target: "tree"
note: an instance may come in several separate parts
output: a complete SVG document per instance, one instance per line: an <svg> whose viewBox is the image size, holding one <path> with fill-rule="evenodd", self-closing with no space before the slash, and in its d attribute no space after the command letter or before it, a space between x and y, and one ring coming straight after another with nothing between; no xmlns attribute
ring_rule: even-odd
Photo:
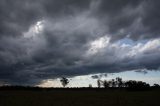
<svg viewBox="0 0 160 106"><path fill-rule="evenodd" d="M108 88L109 86L108 80L107 82L106 79L103 83L104 88Z"/></svg>
<svg viewBox="0 0 160 106"><path fill-rule="evenodd" d="M125 86L128 88L135 89L147 89L151 86L145 82L132 80L130 80L125 82Z"/></svg>
<svg viewBox="0 0 160 106"><path fill-rule="evenodd" d="M122 78L118 77L116 79L117 88L118 86L119 88L123 86Z"/></svg>
<svg viewBox="0 0 160 106"><path fill-rule="evenodd" d="M101 80L99 78L97 81L98 88L102 87L101 86Z"/></svg>
<svg viewBox="0 0 160 106"><path fill-rule="evenodd" d="M112 87L116 87L116 83L114 79L112 79L111 83L112 81Z"/></svg>
<svg viewBox="0 0 160 106"><path fill-rule="evenodd" d="M69 80L67 78L63 77L62 77L60 81L63 87L65 87L69 82Z"/></svg>
<svg viewBox="0 0 160 106"><path fill-rule="evenodd" d="M160 85L159 84L155 84L152 86L156 88L160 87Z"/></svg>
<svg viewBox="0 0 160 106"><path fill-rule="evenodd" d="M109 87L112 87L112 81L108 81Z"/></svg>

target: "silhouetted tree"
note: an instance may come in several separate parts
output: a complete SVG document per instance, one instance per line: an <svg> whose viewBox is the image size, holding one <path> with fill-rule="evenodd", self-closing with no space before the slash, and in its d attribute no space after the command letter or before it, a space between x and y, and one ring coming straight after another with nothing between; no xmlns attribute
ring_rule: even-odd
<svg viewBox="0 0 160 106"><path fill-rule="evenodd" d="M153 87L158 88L160 87L160 85L158 84L154 84Z"/></svg>
<svg viewBox="0 0 160 106"><path fill-rule="evenodd" d="M63 87L65 87L69 82L69 80L67 78L63 77L62 77L60 81Z"/></svg>
<svg viewBox="0 0 160 106"><path fill-rule="evenodd" d="M108 81L109 87L112 87L112 81Z"/></svg>
<svg viewBox="0 0 160 106"><path fill-rule="evenodd" d="M111 83L112 82L111 88L112 87L116 87L116 83L114 79L112 79Z"/></svg>
<svg viewBox="0 0 160 106"><path fill-rule="evenodd" d="M107 82L106 79L103 83L104 88L108 88L109 86L108 80Z"/></svg>
<svg viewBox="0 0 160 106"><path fill-rule="evenodd" d="M122 78L118 77L116 79L116 84L118 88L119 86L119 88L123 86L123 83Z"/></svg>
<svg viewBox="0 0 160 106"><path fill-rule="evenodd" d="M101 80L99 79L98 78L97 83L98 88L102 87L101 86Z"/></svg>
<svg viewBox="0 0 160 106"><path fill-rule="evenodd" d="M133 89L145 89L150 87L150 85L145 82L139 81L130 80L125 82L125 87Z"/></svg>

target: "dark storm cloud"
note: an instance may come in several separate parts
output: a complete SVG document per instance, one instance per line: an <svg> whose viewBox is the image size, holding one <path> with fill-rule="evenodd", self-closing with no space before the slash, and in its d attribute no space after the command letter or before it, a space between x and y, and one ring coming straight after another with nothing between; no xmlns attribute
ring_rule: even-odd
<svg viewBox="0 0 160 106"><path fill-rule="evenodd" d="M158 0L155 1L151 0L122 0L124 1L116 0L78 0L80 1L72 0L20 0L1 0L0 3L0 79L12 84L29 84L33 85L38 83L44 79L61 77L62 76L69 76L82 75L94 73L120 72L121 71L141 69L146 69L150 70L159 68L160 61L159 48L160 43L159 34L159 20L160 16L158 10L160 3ZM126 37L132 40L147 40L148 43L141 44L139 42L135 45L128 46L119 44L116 42ZM100 43L105 43L105 47ZM105 38L111 39L109 41Z"/></svg>
<svg viewBox="0 0 160 106"><path fill-rule="evenodd" d="M150 35L153 35L155 37L159 37L159 30L160 26L159 28L160 19L159 21L160 15L160 14L158 10L159 5L160 7L160 2L157 0L153 1L149 1L149 0L144 4L145 11L144 9L144 14L142 22L144 25L145 26L147 26L149 30L148 31L149 34L146 36L150 38L153 37Z"/></svg>
<svg viewBox="0 0 160 106"><path fill-rule="evenodd" d="M100 0L100 2L96 9L94 10L95 12L95 16L99 17L100 20L103 20L103 23L105 23L109 30L107 31L112 35L112 39L115 40L128 36L132 39L136 40L139 39L151 38L155 38L159 37L159 23L160 14L158 10L160 3L158 0L153 1L149 0L122 0L124 1L114 0L111 1L107 0Z"/></svg>
<svg viewBox="0 0 160 106"><path fill-rule="evenodd" d="M81 11L85 8L87 8L89 4L89 0L83 0L74 2L76 1L74 0L63 0L63 3L62 1L54 0L47 0L49 1L43 0L33 0L35 1L29 0L14 0L16 1L10 0L1 0L0 7L0 13L1 13L0 17L1 21L0 26L1 30L0 28L1 37L3 35L7 36L8 35L20 36L22 32L27 31L30 26L38 20L42 19L44 17L56 17L72 14L75 12Z"/></svg>
<svg viewBox="0 0 160 106"><path fill-rule="evenodd" d="M21 35L23 31L28 30L29 26L35 22L39 17L40 19L39 15L41 12L42 11L37 11L39 7L40 6L36 5L33 1L31 4L31 0L27 0L23 1L19 0L12 1L14 0L1 0L0 7L0 21L1 19L0 26L0 32L1 36L19 36Z"/></svg>

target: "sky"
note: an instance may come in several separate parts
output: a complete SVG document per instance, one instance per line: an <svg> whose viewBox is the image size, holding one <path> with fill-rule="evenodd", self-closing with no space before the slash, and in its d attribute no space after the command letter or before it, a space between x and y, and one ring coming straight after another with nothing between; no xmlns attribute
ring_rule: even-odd
<svg viewBox="0 0 160 106"><path fill-rule="evenodd" d="M66 77L71 79L70 87L79 82L79 86L87 86L91 83L95 84L95 75L102 76L107 79L120 76L126 80L132 79L145 81L151 84L156 83L160 83L160 29L160 14L159 10L160 4L160 0L33 0L0 0L0 84L19 85L26 85L35 86L39 85L44 86L60 86L57 81L61 77Z"/></svg>

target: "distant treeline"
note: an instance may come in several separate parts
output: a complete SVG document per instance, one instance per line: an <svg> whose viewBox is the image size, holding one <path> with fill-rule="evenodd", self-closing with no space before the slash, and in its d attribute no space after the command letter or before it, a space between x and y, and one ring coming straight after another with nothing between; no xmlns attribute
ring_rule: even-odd
<svg viewBox="0 0 160 106"><path fill-rule="evenodd" d="M123 81L122 78L118 77L116 78L108 81L106 80L102 80L98 79L97 82L97 86L99 87L92 87L91 83L90 85L89 83L89 87L73 87L75 88L69 87L71 89L78 89L76 88L83 89L120 89L135 90L146 90L156 88L160 88L160 85L156 84L155 84L152 86L151 87L148 83L140 81L131 80L127 81ZM1 90L46 90L59 89L63 89L62 87L56 88L44 88L40 87L24 86L17 86L3 85L5 86L1 86L0 89ZM64 88L65 88L65 87L69 82L69 80L67 78L63 77L62 77L60 81Z"/></svg>
<svg viewBox="0 0 160 106"><path fill-rule="evenodd" d="M147 89L151 87L148 83L141 81L130 80L128 81L123 81L122 78L118 77L116 79L108 80L110 81L104 80L105 81L101 80L97 80L98 89L99 88L103 87L106 88L120 88L135 89ZM159 85L158 84L154 84L153 87L159 87Z"/></svg>
<svg viewBox="0 0 160 106"><path fill-rule="evenodd" d="M101 89L118 89L133 90L146 90L160 88L160 85L159 84L155 84L152 86L151 87L148 83L141 81L130 80L128 81L123 81L122 78L118 77L116 78L108 81L106 80L102 80L98 79L97 82L97 87L92 87L91 83L90 85L89 83L89 87L67 87L68 88L71 90L79 88L77 89L98 89L96 90ZM70 81L66 78L62 77L60 81L63 86L63 88L62 87L56 88L44 88L40 87L26 86L15 86L5 85L0 87L0 90L49 90L56 89L58 90L62 89L67 88L65 87L69 82Z"/></svg>

